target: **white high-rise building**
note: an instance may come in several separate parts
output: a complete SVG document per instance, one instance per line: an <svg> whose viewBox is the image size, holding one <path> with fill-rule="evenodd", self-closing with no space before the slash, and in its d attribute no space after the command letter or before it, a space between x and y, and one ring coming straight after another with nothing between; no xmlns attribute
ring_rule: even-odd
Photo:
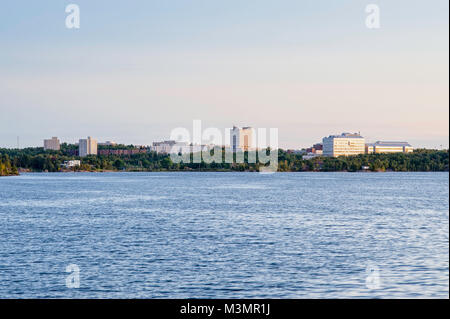
<svg viewBox="0 0 450 319"><path fill-rule="evenodd" d="M56 151L60 150L60 141L57 137L53 137L50 139L44 139L44 150L56 150Z"/></svg>
<svg viewBox="0 0 450 319"><path fill-rule="evenodd" d="M89 155L97 155L97 140L93 139L90 137L86 138L88 139L80 139L79 142L79 156L82 157Z"/></svg>
<svg viewBox="0 0 450 319"><path fill-rule="evenodd" d="M233 152L240 151L246 151L254 149L253 130L253 128L249 127L245 127L241 128L234 126L232 127L230 134L230 141L231 149Z"/></svg>
<svg viewBox="0 0 450 319"><path fill-rule="evenodd" d="M331 157L345 156L356 155L365 153L365 139L358 133L343 133L340 135L332 135L323 138L323 155Z"/></svg>

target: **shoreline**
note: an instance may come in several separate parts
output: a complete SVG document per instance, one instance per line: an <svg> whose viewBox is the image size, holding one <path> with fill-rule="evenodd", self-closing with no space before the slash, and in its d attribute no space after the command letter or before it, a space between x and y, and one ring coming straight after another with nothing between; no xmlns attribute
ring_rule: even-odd
<svg viewBox="0 0 450 319"><path fill-rule="evenodd" d="M302 155L294 154L279 149L278 164L267 168L267 163L262 163L258 161L250 163L244 159L243 163L232 162L228 163L224 162L200 163L192 163L193 159L188 162L174 163L169 156L153 154L138 154L130 156L89 156L82 159L77 166L63 164L73 158L61 151L55 154L32 149L27 149L17 152L4 149L0 149L0 153L9 160L12 170L5 173L14 173L18 170L19 174L29 172L131 172L167 172L171 171L180 172L257 172L264 173L265 170L281 172L389 172L449 171L449 151L417 150L413 153L407 154L362 154L345 157L316 157L312 159L303 159Z"/></svg>
<svg viewBox="0 0 450 319"><path fill-rule="evenodd" d="M391 170L383 171L279 171L272 173L263 172L255 171L240 171L222 170L224 171L217 170L213 171L203 170L170 170L148 171L111 171L62 171L56 172L34 171L23 171L16 175L12 175L0 176L2 177L19 176L23 174L58 174L62 173L67 174L90 173L94 174L111 173L177 173L181 172L186 173L248 173L265 174L265 175L277 173L449 173L449 171L395 171Z"/></svg>

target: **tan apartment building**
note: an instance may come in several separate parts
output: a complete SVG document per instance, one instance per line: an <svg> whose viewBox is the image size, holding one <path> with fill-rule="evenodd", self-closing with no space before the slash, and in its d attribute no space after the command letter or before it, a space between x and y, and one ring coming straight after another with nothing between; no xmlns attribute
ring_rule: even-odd
<svg viewBox="0 0 450 319"><path fill-rule="evenodd" d="M365 139L358 133L343 133L340 135L332 135L323 138L323 155L331 157L345 156L356 155L365 153Z"/></svg>
<svg viewBox="0 0 450 319"><path fill-rule="evenodd" d="M57 137L53 137L50 139L44 139L44 150L56 150L56 151L60 150L60 141Z"/></svg>

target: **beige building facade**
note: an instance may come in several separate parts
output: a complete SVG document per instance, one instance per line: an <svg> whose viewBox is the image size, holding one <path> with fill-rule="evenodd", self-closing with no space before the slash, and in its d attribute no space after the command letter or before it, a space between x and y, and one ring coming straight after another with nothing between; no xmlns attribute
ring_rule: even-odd
<svg viewBox="0 0 450 319"><path fill-rule="evenodd" d="M245 127L241 128L234 126L231 130L230 138L230 142L231 148L233 152L240 151L246 151L255 149L254 136L253 128L249 127Z"/></svg>
<svg viewBox="0 0 450 319"><path fill-rule="evenodd" d="M53 137L50 139L44 139L44 150L56 150L56 151L60 150L60 141L57 137Z"/></svg>
<svg viewBox="0 0 450 319"><path fill-rule="evenodd" d="M340 135L332 135L323 138L323 155L329 157L348 156L361 154L365 154L365 139L358 133L343 133Z"/></svg>
<svg viewBox="0 0 450 319"><path fill-rule="evenodd" d="M80 139L79 142L79 156L82 157L89 155L97 155L97 140L93 139L90 137L86 138L88 139Z"/></svg>

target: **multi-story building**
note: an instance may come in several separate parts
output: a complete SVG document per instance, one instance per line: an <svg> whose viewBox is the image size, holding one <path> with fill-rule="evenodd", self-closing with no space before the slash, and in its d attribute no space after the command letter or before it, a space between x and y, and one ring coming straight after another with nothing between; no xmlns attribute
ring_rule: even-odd
<svg viewBox="0 0 450 319"><path fill-rule="evenodd" d="M102 155L106 156L111 155L122 155L126 156L138 154L147 153L149 149L145 148L134 148L132 149L99 149L98 151L98 155Z"/></svg>
<svg viewBox="0 0 450 319"><path fill-rule="evenodd" d="M332 135L323 138L323 155L333 157L354 155L363 154L365 153L365 139L358 133L343 133L340 135Z"/></svg>
<svg viewBox="0 0 450 319"><path fill-rule="evenodd" d="M62 166L60 167L67 168L71 168L82 165L80 160L71 160L69 161L64 161L64 163L60 165Z"/></svg>
<svg viewBox="0 0 450 319"><path fill-rule="evenodd" d="M166 154L175 153L183 153L181 154L189 153L196 150L195 146L190 145L186 142L177 142L173 140L169 140L167 141L157 142L153 142L153 144L150 148L150 150L155 152L158 153ZM197 147L198 148L200 148L200 146Z"/></svg>
<svg viewBox="0 0 450 319"><path fill-rule="evenodd" d="M93 139L90 137L86 138L88 139L80 139L79 142L79 156L82 157L89 155L97 155L97 140Z"/></svg>
<svg viewBox="0 0 450 319"><path fill-rule="evenodd" d="M241 128L234 126L233 127L230 136L230 142L231 148L233 152L240 151L246 151L254 149L253 130L253 128L249 127L245 127Z"/></svg>
<svg viewBox="0 0 450 319"><path fill-rule="evenodd" d="M170 140L166 141L158 142L153 142L153 147L152 145L151 150L156 152L159 153L167 154L171 153L172 148L177 144L176 141Z"/></svg>
<svg viewBox="0 0 450 319"><path fill-rule="evenodd" d="M413 147L407 142L385 141L376 141L378 142L367 144L365 145L367 155L368 154L377 153L394 153L399 152L408 153L413 152Z"/></svg>
<svg viewBox="0 0 450 319"><path fill-rule="evenodd" d="M319 143L315 144L311 147L306 149L306 153L312 153L322 155L323 151L323 147L322 143Z"/></svg>
<svg viewBox="0 0 450 319"><path fill-rule="evenodd" d="M60 141L57 137L53 137L50 139L44 139L44 150L56 150L56 151L60 150Z"/></svg>

